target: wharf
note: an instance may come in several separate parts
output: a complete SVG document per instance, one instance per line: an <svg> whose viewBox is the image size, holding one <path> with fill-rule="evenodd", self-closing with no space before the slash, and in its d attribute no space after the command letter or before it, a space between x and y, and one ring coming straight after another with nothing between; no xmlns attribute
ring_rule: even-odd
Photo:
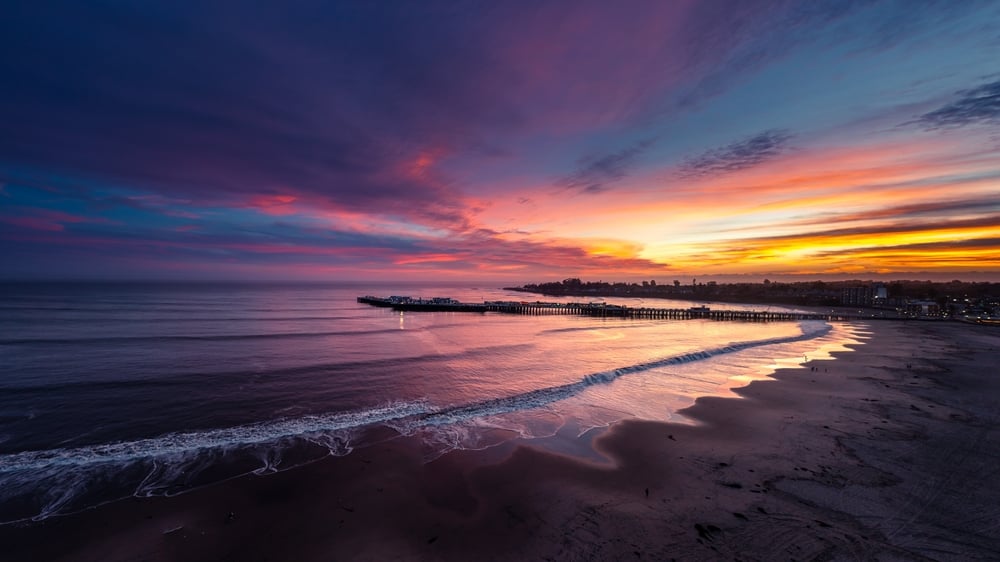
<svg viewBox="0 0 1000 562"><path fill-rule="evenodd" d="M707 307L693 307L685 309L674 309L647 307L632 307L602 303L563 303L547 302L487 301L483 303L463 303L449 298L417 299L406 297L383 297L366 296L357 298L357 302L378 307L385 307L400 311L412 311L489 312L526 315L571 315L601 317L650 319L706 319L720 321L738 321L757 322L814 320L841 321L880 319L885 317L872 315L848 314L839 312L823 313L805 313L786 311L713 310Z"/></svg>

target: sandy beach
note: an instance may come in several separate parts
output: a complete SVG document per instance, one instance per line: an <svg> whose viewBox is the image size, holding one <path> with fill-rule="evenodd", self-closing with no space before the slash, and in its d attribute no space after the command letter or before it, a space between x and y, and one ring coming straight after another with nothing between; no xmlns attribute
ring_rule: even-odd
<svg viewBox="0 0 1000 562"><path fill-rule="evenodd" d="M171 498L134 498L32 524L0 527L3 560L529 560L811 560L815 559L942 560L995 559L1000 551L1000 370L1000 330L956 323L870 322L870 339L852 351L781 372L737 390L740 398L703 398L683 413L698 424L670 424L639 421L620 422L593 441L608 463L580 460L514 442L485 451L459 451L424 465L419 444L403 437L275 475L244 477Z"/></svg>

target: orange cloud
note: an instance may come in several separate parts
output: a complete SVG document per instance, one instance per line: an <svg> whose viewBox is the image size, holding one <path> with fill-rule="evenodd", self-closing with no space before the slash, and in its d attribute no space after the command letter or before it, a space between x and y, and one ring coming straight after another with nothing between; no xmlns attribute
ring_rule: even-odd
<svg viewBox="0 0 1000 562"><path fill-rule="evenodd" d="M536 185L527 191L510 188L507 196L482 216L488 224L516 225L526 239L542 242L558 240L579 245L593 257L638 258L657 268L702 273L900 271L987 269L1000 270L996 256L1000 231L1000 161L994 152L980 146L970 148L968 139L948 135L928 138L901 138L863 146L821 147L794 150L762 165L733 174L681 181L654 170L634 174L619 188L593 196L568 197Z"/></svg>
<svg viewBox="0 0 1000 562"><path fill-rule="evenodd" d="M423 254L419 255L404 257L395 259L393 263L397 265L407 265L416 264L435 263L456 262L468 256L460 256L449 254Z"/></svg>

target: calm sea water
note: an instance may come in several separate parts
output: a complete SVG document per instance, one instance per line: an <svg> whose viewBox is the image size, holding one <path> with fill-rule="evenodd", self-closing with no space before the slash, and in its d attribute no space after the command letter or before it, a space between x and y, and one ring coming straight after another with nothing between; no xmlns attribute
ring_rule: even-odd
<svg viewBox="0 0 1000 562"><path fill-rule="evenodd" d="M401 434L419 437L429 460L455 448L484 448L509 439L532 439L546 447L625 418L685 421L675 413L699 396L725 394L778 368L822 356L863 335L859 328L815 322L767 323L603 319L568 316L519 316L488 313L401 313L355 303L358 295L448 296L471 302L486 300L538 300L537 296L475 287L217 284L3 284L0 291L0 522L42 518L133 495L172 494L240 474L277 471L328 455L343 455L373 439ZM606 299L620 304L685 308L693 304L660 300Z"/></svg>

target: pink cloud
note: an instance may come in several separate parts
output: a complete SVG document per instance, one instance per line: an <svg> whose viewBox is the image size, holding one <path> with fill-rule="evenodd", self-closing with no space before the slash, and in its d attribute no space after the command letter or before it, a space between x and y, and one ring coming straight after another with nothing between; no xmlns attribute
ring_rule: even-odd
<svg viewBox="0 0 1000 562"><path fill-rule="evenodd" d="M60 223L38 217L0 217L0 221L18 227L32 230L53 231L63 231L65 227Z"/></svg>
<svg viewBox="0 0 1000 562"><path fill-rule="evenodd" d="M48 231L63 231L66 224L85 223L102 223L107 224L111 222L101 217L87 217L54 210L38 208L19 208L20 214L16 216L0 216L0 221L26 229Z"/></svg>
<svg viewBox="0 0 1000 562"><path fill-rule="evenodd" d="M419 254L419 255L397 258L392 262L397 265L407 265L429 263L439 263L456 262L468 258L468 256L462 256L451 254Z"/></svg>
<svg viewBox="0 0 1000 562"><path fill-rule="evenodd" d="M288 194L280 194L276 195L262 195L253 197L246 205L258 211L269 215L280 216L292 215L298 212L294 204L300 197Z"/></svg>

